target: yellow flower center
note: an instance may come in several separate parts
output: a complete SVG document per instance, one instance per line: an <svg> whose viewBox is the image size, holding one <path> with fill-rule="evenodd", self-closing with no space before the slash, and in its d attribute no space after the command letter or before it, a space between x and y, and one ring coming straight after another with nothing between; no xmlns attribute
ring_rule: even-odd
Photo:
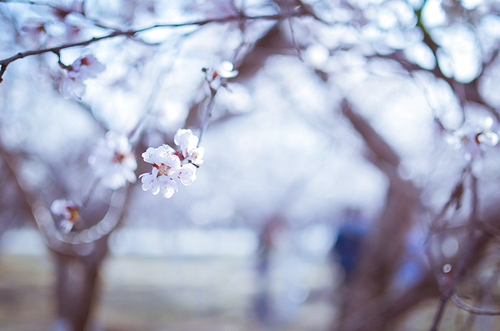
<svg viewBox="0 0 500 331"><path fill-rule="evenodd" d="M69 221L73 223L77 221L79 219L79 215L78 211L75 207L69 206L66 207L66 208L68 212L69 212L71 216L68 220Z"/></svg>

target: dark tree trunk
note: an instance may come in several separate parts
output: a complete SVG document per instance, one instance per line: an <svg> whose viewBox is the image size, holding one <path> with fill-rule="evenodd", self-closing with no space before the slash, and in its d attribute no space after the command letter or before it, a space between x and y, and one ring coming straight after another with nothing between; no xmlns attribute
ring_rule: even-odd
<svg viewBox="0 0 500 331"><path fill-rule="evenodd" d="M86 246L75 247L75 251L81 249L81 254L71 255L53 251L55 262L55 268L56 279L55 287L57 310L57 322L60 329L71 331L82 331L87 330L92 317L92 313L97 301L99 292L99 284L98 273L107 252L107 236L91 244L82 244Z"/></svg>

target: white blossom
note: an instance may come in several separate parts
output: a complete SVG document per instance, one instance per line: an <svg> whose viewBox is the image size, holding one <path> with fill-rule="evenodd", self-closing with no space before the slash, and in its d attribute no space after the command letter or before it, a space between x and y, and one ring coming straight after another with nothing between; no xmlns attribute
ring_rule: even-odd
<svg viewBox="0 0 500 331"><path fill-rule="evenodd" d="M234 69L234 64L229 61L224 61L220 62L214 59L214 63L211 67L203 69L205 73L206 77L205 77L209 84L212 89L217 90L221 86L225 86L227 79L236 77L238 75L238 71Z"/></svg>
<svg viewBox="0 0 500 331"><path fill-rule="evenodd" d="M185 160L192 163L197 166L201 165L203 163L204 149L203 147L196 147L189 150L188 151L186 157L185 155Z"/></svg>
<svg viewBox="0 0 500 331"><path fill-rule="evenodd" d="M224 61L221 63L215 69L215 73L223 78L233 78L237 76L238 75L238 71L234 69L234 64L228 61Z"/></svg>
<svg viewBox="0 0 500 331"><path fill-rule="evenodd" d="M61 230L66 233L69 233L73 227L75 222L79 219L79 214L78 209L74 203L70 200L56 199L52 204L50 209L53 214L58 215L62 215L63 219L59 223Z"/></svg>
<svg viewBox="0 0 500 331"><path fill-rule="evenodd" d="M174 137L174 142L179 148L181 152L184 159L196 165L200 165L203 163L204 149L203 147L198 147L199 138L193 134L191 130L187 129L179 129Z"/></svg>
<svg viewBox="0 0 500 331"><path fill-rule="evenodd" d="M215 19L225 17L235 16L238 15L238 12L232 1L222 0L213 0L209 1L201 0L192 0L190 1L186 1L185 0L186 4L185 8L190 12L194 11L198 11L202 13L206 19Z"/></svg>
<svg viewBox="0 0 500 331"><path fill-rule="evenodd" d="M104 139L99 142L93 153L88 160L93 167L97 176L102 178L101 181L103 185L115 190L126 185L127 181L134 183L136 179L135 171L137 167L137 163L132 151L132 147L126 136L109 130L106 134Z"/></svg>
<svg viewBox="0 0 500 331"><path fill-rule="evenodd" d="M98 76L97 75L105 70L105 65L99 62L94 55L88 54L75 60L71 66L72 70L78 72L82 79L94 78Z"/></svg>
<svg viewBox="0 0 500 331"><path fill-rule="evenodd" d="M46 41L47 33L45 25L45 22L36 20L28 20L25 24L20 30L25 33L23 37L23 41L30 47L34 47L38 48Z"/></svg>
<svg viewBox="0 0 500 331"><path fill-rule="evenodd" d="M189 163L182 165L179 171L178 177L182 183L186 186L187 186L193 183L196 178L196 170L197 168L192 164Z"/></svg>
<svg viewBox="0 0 500 331"><path fill-rule="evenodd" d="M140 175L142 183L142 187L144 191L151 191L155 195L161 192L165 198L169 198L178 190L175 178L178 174L181 167L181 163L179 157L172 153L172 149L168 146L163 145L157 148L149 148L142 155L145 161L153 166L151 173L145 173Z"/></svg>
<svg viewBox="0 0 500 331"><path fill-rule="evenodd" d="M65 98L69 98L74 94L78 99L82 99L83 95L84 97L86 87L85 86L82 78L75 74L68 72L68 75L66 79L62 81L61 86L61 91L63 95Z"/></svg>
<svg viewBox="0 0 500 331"><path fill-rule="evenodd" d="M319 43L311 43L306 49L304 56L306 62L312 66L317 69L322 70L326 69L327 64L330 56L330 52L328 48L323 45Z"/></svg>
<svg viewBox="0 0 500 331"><path fill-rule="evenodd" d="M150 191L155 195L161 192L165 198L170 198L178 189L177 178L185 186L191 185L196 179L196 171L198 166L203 163L204 148L198 146L199 138L192 133L190 129L179 129L174 136L174 143L179 147L180 151L176 151L171 147L167 145L162 145L157 148L149 147L142 155L145 162L150 163L153 167L151 173L144 173L140 175L143 191Z"/></svg>
<svg viewBox="0 0 500 331"><path fill-rule="evenodd" d="M499 137L498 134L492 131L493 121L492 117L488 117L478 122L467 122L459 129L455 131L452 135L447 137L447 142L457 149L463 148L465 151L465 156L466 160L471 160L480 156L484 151L497 145L499 141Z"/></svg>
<svg viewBox="0 0 500 331"><path fill-rule="evenodd" d="M65 98L70 98L73 93L78 99L80 99L84 96L86 88L84 82L86 79L98 77L97 75L105 70L105 65L101 63L90 53L75 60L67 69L67 78L62 81L61 86L61 92Z"/></svg>

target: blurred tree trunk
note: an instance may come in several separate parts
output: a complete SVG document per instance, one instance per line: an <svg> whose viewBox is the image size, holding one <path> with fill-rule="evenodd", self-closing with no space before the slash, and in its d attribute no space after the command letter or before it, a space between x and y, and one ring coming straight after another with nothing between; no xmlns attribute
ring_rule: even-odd
<svg viewBox="0 0 500 331"><path fill-rule="evenodd" d="M367 239L363 243L360 260L356 273L343 299L343 309L337 321L333 323L330 329L345 331L353 330L362 331L390 330L397 320L423 300L431 298L440 298L445 304L448 298L442 292L444 288L452 286L449 290L453 293L454 287L477 267L492 239L500 237L500 211L496 204L488 205L478 217L481 221L473 227L463 227L463 237L468 239L459 244L460 250L453 261L446 262L459 267L455 268L454 283L449 284L439 279L441 267L445 262L438 260L433 262L425 271L416 284L402 290L394 291L390 287L405 250L406 236L414 220L419 202L420 190L409 181L402 179L399 174L399 157L375 131L367 121L353 111L347 102L343 102L342 107L343 112L364 140L368 149L367 158L381 170L389 179L389 185L385 207L379 219L372 227ZM450 193L452 201L454 193Z"/></svg>
<svg viewBox="0 0 500 331"><path fill-rule="evenodd" d="M55 290L57 306L57 325L56 330L63 330L78 331L89 330L88 325L99 294L99 289L98 272L107 253L107 236L91 244L88 248L93 250L87 255L72 255L59 252L53 250L53 254L55 261Z"/></svg>
<svg viewBox="0 0 500 331"><path fill-rule="evenodd" d="M56 224L41 192L50 191L46 188L36 187L22 177L19 171L25 161L20 155L12 153L4 148L0 145L0 154L5 162L6 169L11 176L29 209L54 258L55 266L55 295L57 314L52 330L57 331L90 331L90 321L99 291L98 272L108 252L107 245L109 234L119 223L125 212L125 207L131 191L132 185L128 186L125 191L114 192L109 204L94 201L93 208L87 210L82 216L85 221L78 233L74 233L63 239L62 234L56 229ZM55 182L57 192L64 192L64 189L59 182ZM84 233L98 224L102 225L97 229ZM46 197L50 202L50 197ZM92 237L88 234L92 232Z"/></svg>
<svg viewBox="0 0 500 331"><path fill-rule="evenodd" d="M339 323L331 328L338 330L385 330L387 320L384 320L384 311L383 306L374 307L374 302L380 303L395 273L406 247L406 235L412 223L412 219L419 202L419 191L412 182L401 178L399 174L400 160L398 155L370 125L367 121L353 111L345 100L342 105L343 113L350 121L357 132L362 136L368 149L366 157L384 173L389 180L389 187L387 192L386 205L377 222L372 226L368 235L361 248L361 254L354 278L345 297ZM392 311L389 320L396 317L412 306L409 302L416 303L411 300L403 304L403 300L399 300L398 309ZM420 288L420 294L436 294L436 291L428 291L424 288ZM433 279L426 279L425 283L418 285L428 284ZM417 299L421 300L428 295L421 296ZM385 305L391 305L388 301Z"/></svg>

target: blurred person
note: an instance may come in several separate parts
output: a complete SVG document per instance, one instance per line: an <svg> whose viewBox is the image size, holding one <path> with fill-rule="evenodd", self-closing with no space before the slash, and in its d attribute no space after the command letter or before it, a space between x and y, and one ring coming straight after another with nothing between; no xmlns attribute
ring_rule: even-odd
<svg viewBox="0 0 500 331"><path fill-rule="evenodd" d="M334 263L339 263L344 273L344 284L349 284L353 277L359 260L359 254L362 242L366 236L366 229L359 209L351 208L345 208L343 215L343 224L339 227L336 241L331 250L331 257Z"/></svg>
<svg viewBox="0 0 500 331"><path fill-rule="evenodd" d="M253 309L258 320L262 323L268 325L272 324L274 321L273 307L272 307L270 291L270 267L272 251L276 249L276 239L278 235L285 227L285 221L279 216L272 216L265 224L261 230L259 236L259 244L256 254L257 288Z"/></svg>

